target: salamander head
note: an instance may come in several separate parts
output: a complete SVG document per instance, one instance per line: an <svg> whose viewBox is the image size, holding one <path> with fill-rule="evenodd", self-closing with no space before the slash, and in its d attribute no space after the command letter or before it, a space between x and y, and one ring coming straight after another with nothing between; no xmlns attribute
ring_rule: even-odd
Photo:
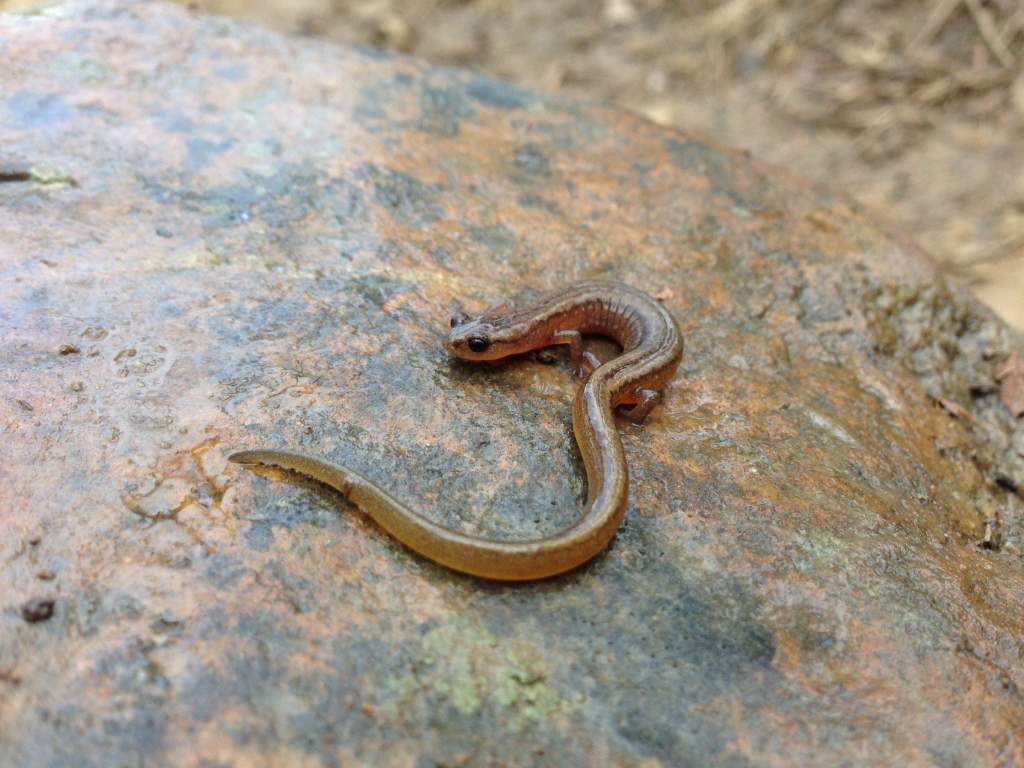
<svg viewBox="0 0 1024 768"><path fill-rule="evenodd" d="M478 361L493 360L526 351L521 335L486 314L473 319L461 313L451 317L451 329L444 344L451 354L460 359Z"/></svg>

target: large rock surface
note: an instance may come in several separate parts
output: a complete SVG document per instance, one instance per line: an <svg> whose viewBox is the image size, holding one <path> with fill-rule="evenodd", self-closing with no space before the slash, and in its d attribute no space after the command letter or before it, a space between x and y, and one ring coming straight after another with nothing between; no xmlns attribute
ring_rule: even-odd
<svg viewBox="0 0 1024 768"><path fill-rule="evenodd" d="M992 374L1019 341L968 297L944 284L912 247L877 229L846 201L740 156L605 108L548 98L467 73L190 16L170 7L125 2L58 5L39 15L0 17L0 760L6 766L220 765L914 765L1024 765L1024 562L1021 555L1024 430L999 402ZM535 585L501 586L457 575L409 553L328 490L272 472L250 473L224 464L228 449L267 444L311 450L348 462L444 524L496 537L537 535L575 517L584 488L570 430L568 371L525 359L490 368L451 364L440 346L449 313L594 277L616 278L661 296L687 335L687 357L663 404L643 428L623 426L633 480L627 520L608 552L574 574Z"/></svg>

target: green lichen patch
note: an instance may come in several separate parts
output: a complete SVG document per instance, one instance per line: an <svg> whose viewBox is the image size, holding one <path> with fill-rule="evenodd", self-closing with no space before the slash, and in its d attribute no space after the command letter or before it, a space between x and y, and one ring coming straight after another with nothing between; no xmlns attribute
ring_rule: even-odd
<svg viewBox="0 0 1024 768"><path fill-rule="evenodd" d="M504 728L517 731L533 723L572 713L580 705L580 695L562 692L548 682L546 657L539 648L517 641L500 638L472 619L452 614L425 633L412 653L408 671L388 678L383 689L387 692L386 706L396 712L405 703L426 695L464 717L485 716Z"/></svg>

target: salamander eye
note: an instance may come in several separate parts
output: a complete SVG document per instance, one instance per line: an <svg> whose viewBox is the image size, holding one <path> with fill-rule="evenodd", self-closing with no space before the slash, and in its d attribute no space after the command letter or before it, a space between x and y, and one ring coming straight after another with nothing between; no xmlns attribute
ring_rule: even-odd
<svg viewBox="0 0 1024 768"><path fill-rule="evenodd" d="M476 336L468 338L467 345L470 350L475 353L481 353L487 350L490 345L490 340L484 337Z"/></svg>

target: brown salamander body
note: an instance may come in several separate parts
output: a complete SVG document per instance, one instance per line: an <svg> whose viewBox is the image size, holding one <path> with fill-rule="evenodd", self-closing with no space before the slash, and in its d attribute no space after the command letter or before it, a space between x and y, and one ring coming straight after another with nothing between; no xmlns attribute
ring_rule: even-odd
<svg viewBox="0 0 1024 768"><path fill-rule="evenodd" d="M588 495L583 515L568 528L543 538L517 541L496 541L463 534L435 524L354 471L317 457L276 449L245 450L228 457L236 463L272 465L305 474L338 490L395 537L420 554L455 570L491 579L517 581L538 579L565 572L593 558L607 545L622 521L628 498L628 469L613 413L617 407L627 419L641 422L660 398L661 389L671 380L682 358L683 342L673 318L662 306L642 292L619 283L585 282L572 285L524 308L494 307L476 318L455 317L445 345L453 355L466 360L492 360L553 345L568 344L574 370L580 378L573 405L573 429L586 467ZM610 337L621 345L623 353L603 364L582 348L582 336L592 334Z"/></svg>

